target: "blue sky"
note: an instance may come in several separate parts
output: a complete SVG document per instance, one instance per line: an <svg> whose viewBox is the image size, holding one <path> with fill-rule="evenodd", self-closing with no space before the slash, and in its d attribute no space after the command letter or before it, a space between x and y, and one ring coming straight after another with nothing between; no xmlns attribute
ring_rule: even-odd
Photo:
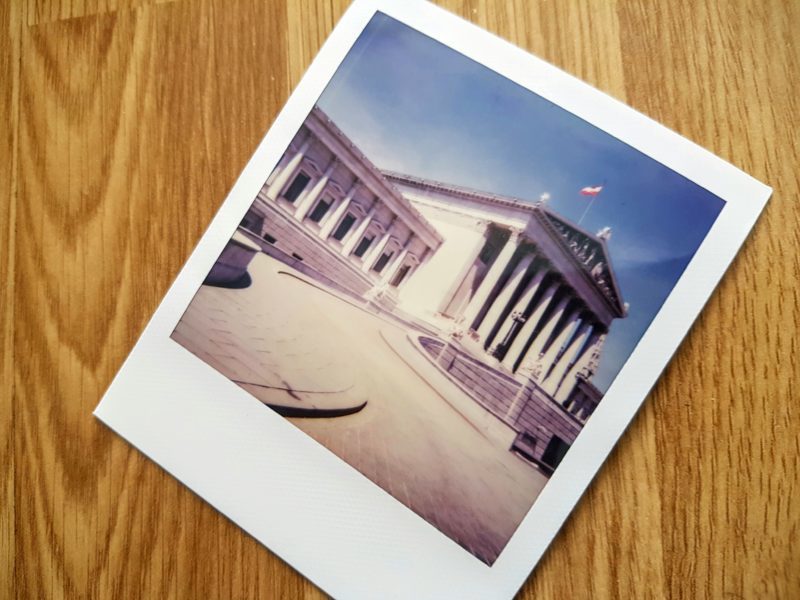
<svg viewBox="0 0 800 600"><path fill-rule="evenodd" d="M550 208L576 223L587 207L587 198L578 193L583 186L606 185L580 226L595 232L607 225L613 229L609 249L623 297L630 305L629 317L613 322L594 383L605 391L638 342L723 207L723 200L608 134L472 60L380 13L365 29L320 98L319 105L378 167L535 202L544 191L551 195Z"/></svg>

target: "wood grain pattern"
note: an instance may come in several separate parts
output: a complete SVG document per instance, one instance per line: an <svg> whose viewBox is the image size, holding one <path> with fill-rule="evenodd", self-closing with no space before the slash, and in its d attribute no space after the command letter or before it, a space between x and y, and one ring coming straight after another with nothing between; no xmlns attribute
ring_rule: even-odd
<svg viewBox="0 0 800 600"><path fill-rule="evenodd" d="M0 261L0 597L43 598L207 597L321 598L325 595L91 417L90 413L261 137L345 8L345 0L184 0L173 2L109 0L27 0L0 5L0 119L2 123ZM800 77L800 4L791 0L685 0L656 4L641 0L563 1L445 0L441 4L599 87L776 187L763 217L648 401L521 594L519 598L800 598L800 401L799 294L800 254L799 109L795 86Z"/></svg>
<svg viewBox="0 0 800 600"><path fill-rule="evenodd" d="M0 5L0 27L3 33L2 40L6 40L0 53L0 79L3 83L0 93L0 123L8 124L0 137L0 193L5 200L0 208L0 489L0 597L11 598L15 589L14 581L16 536L15 527L15 508L14 403L14 286L16 201L17 177L16 160L17 156L18 108L21 27L19 11L7 3Z"/></svg>

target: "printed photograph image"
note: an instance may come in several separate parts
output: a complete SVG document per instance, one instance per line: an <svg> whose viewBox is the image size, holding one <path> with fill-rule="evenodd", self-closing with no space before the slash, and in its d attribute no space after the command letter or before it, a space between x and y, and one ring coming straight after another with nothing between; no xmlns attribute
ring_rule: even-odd
<svg viewBox="0 0 800 600"><path fill-rule="evenodd" d="M264 166L263 185L171 335L173 340L305 433L481 561L492 566L604 397L725 206L720 198L625 143L518 84L380 12L358 38L278 162Z"/></svg>

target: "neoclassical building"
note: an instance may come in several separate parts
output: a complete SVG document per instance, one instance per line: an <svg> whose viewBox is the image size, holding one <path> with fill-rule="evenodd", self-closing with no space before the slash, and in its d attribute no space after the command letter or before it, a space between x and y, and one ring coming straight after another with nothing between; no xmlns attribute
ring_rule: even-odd
<svg viewBox="0 0 800 600"><path fill-rule="evenodd" d="M554 468L603 396L591 381L600 361L603 344L614 320L626 316L627 310L614 274L607 245L610 229L593 234L555 214L544 202L533 203L377 169L319 108L314 108L267 180L241 224L241 231L269 254L312 275L329 286L372 303L419 330L419 348L430 355L449 377L507 427L511 447L546 468Z"/></svg>
<svg viewBox="0 0 800 600"><path fill-rule="evenodd" d="M416 270L438 250L444 240L436 229L404 198L321 110L314 108L288 149L265 183L241 225L266 252L299 267L311 269L327 283L346 292L374 299L387 309L393 308L400 290L413 277Z"/></svg>
<svg viewBox="0 0 800 600"><path fill-rule="evenodd" d="M606 243L610 229L593 235L551 212L541 200L537 204L394 173L385 175L447 240L400 296L400 307L446 329L448 321L458 324L468 335L465 344L489 354L491 363L512 374L532 379L563 405L576 389L576 377L588 380L596 370L604 341L614 319L625 317L627 311L613 271ZM460 271L453 274L453 265L458 263Z"/></svg>

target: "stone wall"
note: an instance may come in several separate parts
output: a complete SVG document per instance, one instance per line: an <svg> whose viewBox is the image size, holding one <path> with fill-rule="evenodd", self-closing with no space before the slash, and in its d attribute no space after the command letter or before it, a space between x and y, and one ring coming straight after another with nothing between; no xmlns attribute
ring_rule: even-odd
<svg viewBox="0 0 800 600"><path fill-rule="evenodd" d="M517 416L515 427L535 440L535 443L521 437L520 442L529 447L524 449L531 459L551 470L555 468L560 460L554 461L544 456L549 444L557 445L558 441L553 439L555 435L564 445L571 446L578 434L582 428L582 424L537 386L531 382L526 387L528 398Z"/></svg>
<svg viewBox="0 0 800 600"><path fill-rule="evenodd" d="M533 382L523 383L475 359L451 344L444 344L441 340L420 336L419 341L431 359L453 379L475 400L499 419L519 433L512 448L539 465L547 472L551 472L560 462L564 448L571 445L583 427L581 423Z"/></svg>
<svg viewBox="0 0 800 600"><path fill-rule="evenodd" d="M256 200L243 221L243 226L266 253L280 260L287 256L294 261L283 260L299 270L304 271L297 263L310 267L313 271L309 275L319 274L326 284L360 297L373 286L372 282L357 268L312 232L307 231L291 218L272 205ZM279 253L272 252L271 247L277 249Z"/></svg>
<svg viewBox="0 0 800 600"><path fill-rule="evenodd" d="M472 358L449 344L442 350L444 345L442 341L420 336L420 343L430 355L436 358L437 364L445 370L464 387L468 390L475 399L499 418L512 426L514 422L507 416L513 400L522 388L521 384L514 379L503 374Z"/></svg>

